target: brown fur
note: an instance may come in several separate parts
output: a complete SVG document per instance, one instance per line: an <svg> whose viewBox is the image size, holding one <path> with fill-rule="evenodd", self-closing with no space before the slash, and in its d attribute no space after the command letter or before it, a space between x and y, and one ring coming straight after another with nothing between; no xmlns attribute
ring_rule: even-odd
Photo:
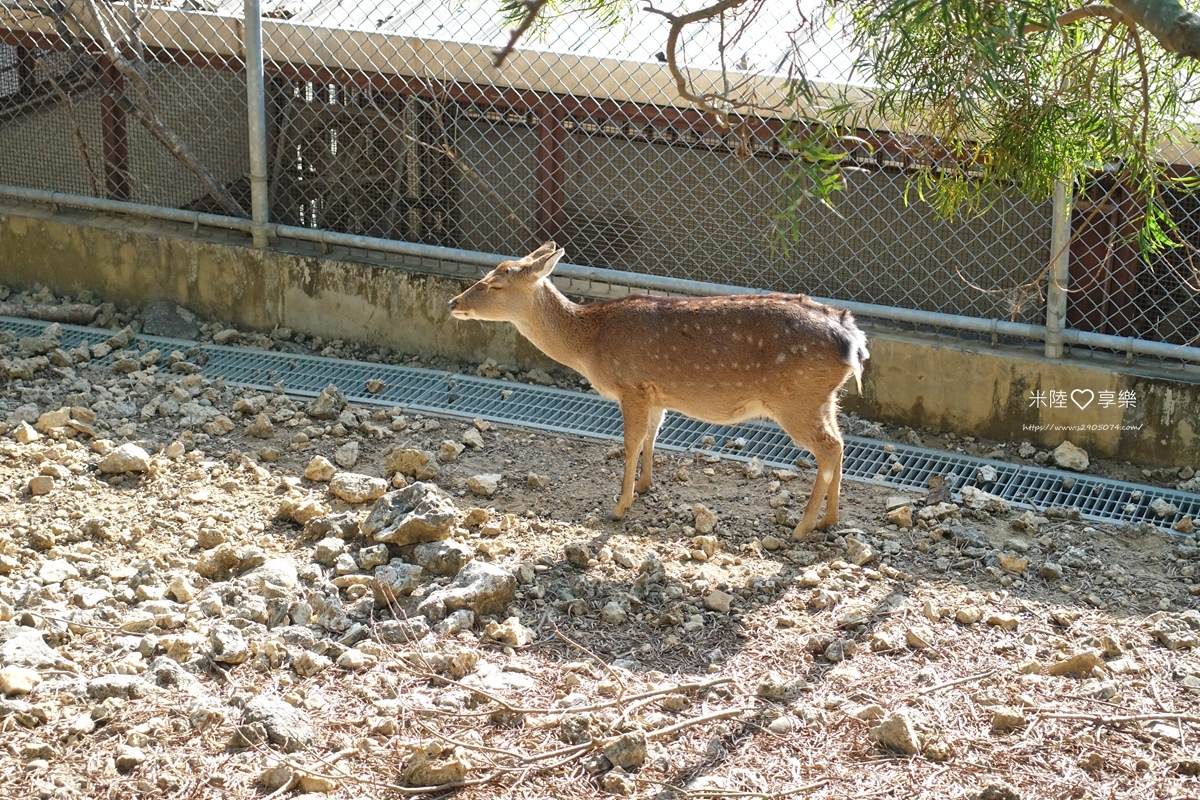
<svg viewBox="0 0 1200 800"><path fill-rule="evenodd" d="M848 312L835 310L801 295L775 294L696 298L634 296L582 305L571 302L554 287L547 277L564 252L550 241L520 261L505 262L449 303L455 318L513 322L520 332L547 355L583 374L602 395L617 400L622 410L626 456L622 492L613 514L619 519L629 510L635 491L643 494L652 484L653 445L665 408L703 420L728 424L755 417L774 418L794 440L814 453L818 467L812 493L795 535L837 523L843 442L837 423L837 392L852 374L858 381L867 355L866 340ZM826 512L818 523L817 515L827 494ZM642 472L634 484L640 450Z"/></svg>

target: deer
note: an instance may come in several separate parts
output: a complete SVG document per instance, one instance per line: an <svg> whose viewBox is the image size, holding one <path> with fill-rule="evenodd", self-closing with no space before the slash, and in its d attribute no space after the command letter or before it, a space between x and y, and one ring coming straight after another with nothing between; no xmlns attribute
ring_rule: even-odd
<svg viewBox="0 0 1200 800"><path fill-rule="evenodd" d="M520 260L504 261L448 303L451 315L458 320L509 322L546 356L582 374L600 395L617 401L622 417L625 456L622 489L611 517L622 520L636 495L645 495L653 483L654 445L666 409L712 423L731 424L754 418L773 418L798 445L815 455L817 466L811 493L793 538L802 539L815 529L825 530L837 523L844 443L837 419L838 393L852 374L861 395L863 367L869 357L867 339L850 314L798 294L773 293L702 297L632 295L578 305L569 299L550 281L551 272L566 252L550 240ZM818 521L823 500L826 509Z"/></svg>

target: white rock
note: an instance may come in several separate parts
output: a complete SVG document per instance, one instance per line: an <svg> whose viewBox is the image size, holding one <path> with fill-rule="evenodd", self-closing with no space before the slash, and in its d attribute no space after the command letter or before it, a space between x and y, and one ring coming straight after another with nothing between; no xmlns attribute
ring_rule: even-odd
<svg viewBox="0 0 1200 800"><path fill-rule="evenodd" d="M702 504L696 504L693 509L693 513L696 530L702 534L711 534L717 525L717 518L716 514Z"/></svg>
<svg viewBox="0 0 1200 800"><path fill-rule="evenodd" d="M29 694L41 681L41 675L35 670L27 667L8 665L0 669L0 694L10 695L21 694Z"/></svg>
<svg viewBox="0 0 1200 800"><path fill-rule="evenodd" d="M14 428L12 434L14 440L21 444L28 444L41 438L41 434L36 431L27 421L21 421Z"/></svg>
<svg viewBox="0 0 1200 800"><path fill-rule="evenodd" d="M304 476L306 479L320 482L327 482L332 479L337 471L335 465L323 456L319 455L313 457L305 469Z"/></svg>
<svg viewBox="0 0 1200 800"><path fill-rule="evenodd" d="M112 474L130 472L146 472L149 468L149 455L144 449L134 443L127 443L116 448L103 457L97 464L97 469L104 474Z"/></svg>
<svg viewBox="0 0 1200 800"><path fill-rule="evenodd" d="M470 477L467 482L467 487L472 493L483 496L490 497L494 495L499 487L502 475L495 473L486 473Z"/></svg>
<svg viewBox="0 0 1200 800"><path fill-rule="evenodd" d="M70 407L63 407L53 411L47 412L40 415L35 425L35 429L42 433L48 433L66 426L70 419Z"/></svg>
<svg viewBox="0 0 1200 800"><path fill-rule="evenodd" d="M39 496L48 494L54 489L54 479L48 475L40 475L28 480L27 488L31 496Z"/></svg>
<svg viewBox="0 0 1200 800"><path fill-rule="evenodd" d="M275 434L274 425L268 416L264 413L258 413L247 427L245 431L246 435L258 438L267 439L272 438Z"/></svg>
<svg viewBox="0 0 1200 800"><path fill-rule="evenodd" d="M1164 518L1175 514L1179 510L1176 506L1162 498L1154 498L1149 505L1151 511L1160 518Z"/></svg>
<svg viewBox="0 0 1200 800"><path fill-rule="evenodd" d="M1064 440L1053 452L1053 460L1060 468L1081 472L1086 471L1089 463L1088 453L1083 449L1066 440Z"/></svg>
<svg viewBox="0 0 1200 800"><path fill-rule="evenodd" d="M39 570L38 575L43 584L55 584L71 578L78 578L80 574L78 570L66 560L60 559L53 559L43 562Z"/></svg>
<svg viewBox="0 0 1200 800"><path fill-rule="evenodd" d="M862 566L870 562L875 559L876 554L871 546L852 537L847 537L846 540L848 558L856 565Z"/></svg>
<svg viewBox="0 0 1200 800"><path fill-rule="evenodd" d="M351 472L339 472L333 476L330 482L330 491L342 500L352 503L361 503L379 499L387 492L388 484L384 479Z"/></svg>
<svg viewBox="0 0 1200 800"><path fill-rule="evenodd" d="M614 601L610 601L601 609L600 616L602 622L607 625L614 626L624 624L627 619L627 614L623 607L618 603Z"/></svg>
<svg viewBox="0 0 1200 800"><path fill-rule="evenodd" d="M869 735L885 748L898 752L908 754L914 754L920 752L920 744L912 718L909 712L905 710L900 710L885 716L879 725L869 729Z"/></svg>
<svg viewBox="0 0 1200 800"><path fill-rule="evenodd" d="M441 443L438 453L438 458L442 463L456 462L466 446L463 444L447 440Z"/></svg>
<svg viewBox="0 0 1200 800"><path fill-rule="evenodd" d="M360 452L360 448L357 441L350 441L335 450L333 461L344 469L350 469L354 467L359 459Z"/></svg>

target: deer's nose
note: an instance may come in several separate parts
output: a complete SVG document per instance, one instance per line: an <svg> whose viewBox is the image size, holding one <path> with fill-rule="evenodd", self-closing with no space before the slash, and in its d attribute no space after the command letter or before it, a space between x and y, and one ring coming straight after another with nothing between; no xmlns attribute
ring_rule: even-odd
<svg viewBox="0 0 1200 800"><path fill-rule="evenodd" d="M458 304L458 298L456 297L448 301L448 307L452 310L456 308Z"/></svg>

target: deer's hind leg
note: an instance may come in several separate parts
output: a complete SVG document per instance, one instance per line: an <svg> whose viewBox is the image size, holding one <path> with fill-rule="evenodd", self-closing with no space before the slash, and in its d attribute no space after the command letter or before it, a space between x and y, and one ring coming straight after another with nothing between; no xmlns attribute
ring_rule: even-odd
<svg viewBox="0 0 1200 800"><path fill-rule="evenodd" d="M647 430L642 448L641 457L640 471L635 490L639 495L645 494L653 483L653 458L655 441L663 419L664 409L650 409Z"/></svg>
<svg viewBox="0 0 1200 800"><path fill-rule="evenodd" d="M811 493L800 522L794 530L793 538L801 539L814 529L825 529L837 523L844 443L836 422L836 404L831 397L819 405L805 403L790 407L775 414L775 418L796 443L812 452L818 464ZM817 521L823 501L827 501L824 515Z"/></svg>

